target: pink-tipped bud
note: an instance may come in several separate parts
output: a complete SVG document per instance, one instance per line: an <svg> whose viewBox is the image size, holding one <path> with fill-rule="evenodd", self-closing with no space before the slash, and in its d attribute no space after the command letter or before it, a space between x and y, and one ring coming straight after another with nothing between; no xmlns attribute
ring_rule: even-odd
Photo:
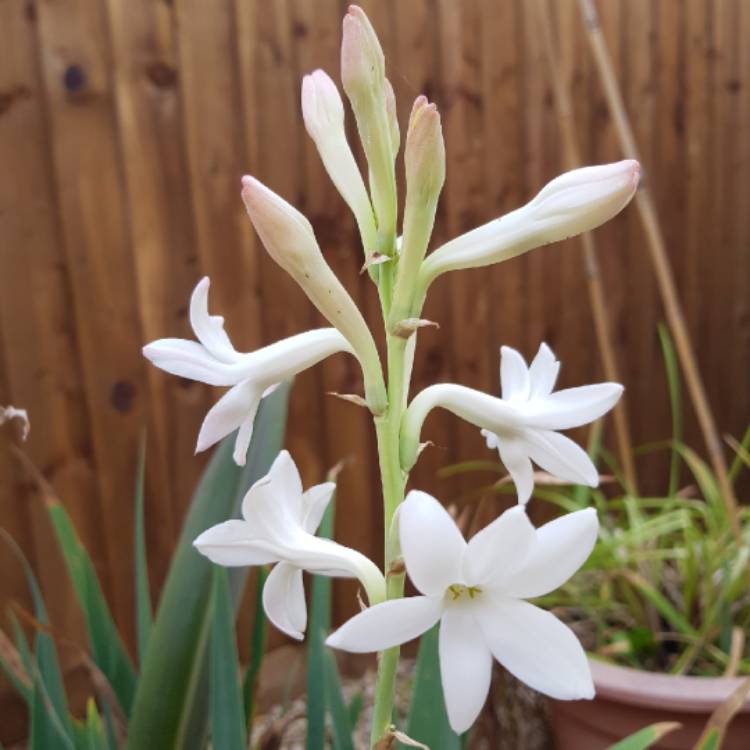
<svg viewBox="0 0 750 750"><path fill-rule="evenodd" d="M357 306L325 260L320 249L309 221L290 204L253 177L245 176L242 180L242 198L251 221L268 252L277 264L290 274L323 316L342 333L352 347L363 369L367 402L375 414L383 413L387 403L378 353L370 331Z"/></svg>
<svg viewBox="0 0 750 750"><path fill-rule="evenodd" d="M437 199L445 180L445 149L440 115L435 104L429 103L426 97L421 96L416 99L410 116L405 149L405 166L407 183L410 195L415 190L415 197L424 200Z"/></svg>
<svg viewBox="0 0 750 750"><path fill-rule="evenodd" d="M351 5L343 21L343 36L341 52L341 71L344 88L350 99L355 100L371 94L373 90L379 90L384 86L385 68L384 55L375 31L363 10L355 5Z"/></svg>

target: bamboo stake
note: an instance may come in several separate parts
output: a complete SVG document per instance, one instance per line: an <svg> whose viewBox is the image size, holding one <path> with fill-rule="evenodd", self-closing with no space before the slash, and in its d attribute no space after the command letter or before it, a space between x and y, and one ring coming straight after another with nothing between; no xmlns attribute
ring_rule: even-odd
<svg viewBox="0 0 750 750"><path fill-rule="evenodd" d="M635 200L647 239L647 245L667 318L688 389L727 511L737 543L741 545L741 529L738 516L737 501L730 481L718 431L710 408L685 321L648 182L643 174ZM629 121L593 0L577 0L588 39L624 156L640 160L632 128Z"/></svg>
<svg viewBox="0 0 750 750"><path fill-rule="evenodd" d="M582 165L570 96L559 66L549 16L549 7L546 0L536 0L535 6L538 23L542 32L544 50L554 91L555 102L562 138L566 169L573 169ZM594 237L590 231L580 235L583 252L584 265L598 346L606 379L615 382L621 381L611 334L610 316L607 308ZM625 403L623 398L613 410L614 427L623 471L629 492L637 494L637 483L631 436Z"/></svg>

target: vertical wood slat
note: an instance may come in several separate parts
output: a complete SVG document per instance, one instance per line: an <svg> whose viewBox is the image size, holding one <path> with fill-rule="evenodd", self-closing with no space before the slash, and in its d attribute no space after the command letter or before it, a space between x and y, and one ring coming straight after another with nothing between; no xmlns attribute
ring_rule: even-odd
<svg viewBox="0 0 750 750"><path fill-rule="evenodd" d="M68 504L93 554L122 627L131 629L131 529L133 464L140 432L147 426L151 442L148 482L152 576L161 580L181 514L204 459L191 456L200 421L220 392L145 368L139 347L156 336L188 336L187 301L194 283L206 272L213 278L211 310L223 315L238 348L248 350L323 322L301 293L268 258L243 213L238 177L249 171L311 216L324 251L381 338L370 282L359 277L352 224L303 130L299 105L300 76L319 65L339 80L337 48L345 2L301 0L151 3L86 0L23 3L12 0L2 5L3 64L0 68L0 154L11 178L0 185L0 327L3 351L0 401L29 407L35 424L28 450ZM745 135L750 127L750 12L744 2L609 0L597 4L647 163L709 392L722 429L737 434L748 419L750 240L750 156ZM364 3L384 41L403 133L414 96L425 91L442 111L449 155L447 182L432 246L523 203L559 169L556 125L530 13L522 2L412 0ZM548 338L563 359L564 385L597 379L597 361L579 259L574 248L562 244L480 273L452 274L436 282L425 313L443 327L421 332L414 387L452 379L496 393L499 344L512 344L532 356L541 338ZM375 555L379 546L377 474L372 468L374 440L365 413L323 396L325 390L355 391L360 379L343 354L300 377L294 393L287 444L310 485L337 459L352 455L357 461L342 477L340 538ZM596 232L638 442L666 437L670 427L654 326L662 316L633 210ZM559 0L552 17L588 161L611 161L619 154L573 0ZM491 459L476 433L444 413L428 421L425 435L444 447L424 453L411 483L450 501L477 482L439 482L434 473L443 464L475 457ZM30 488L4 458L0 520L27 541L45 582L55 578L45 518L33 503L17 509ZM75 629L75 607L54 593L56 618ZM661 468L656 464L645 485L661 487ZM691 422L687 440L701 446ZM2 594L23 590L11 580Z"/></svg>

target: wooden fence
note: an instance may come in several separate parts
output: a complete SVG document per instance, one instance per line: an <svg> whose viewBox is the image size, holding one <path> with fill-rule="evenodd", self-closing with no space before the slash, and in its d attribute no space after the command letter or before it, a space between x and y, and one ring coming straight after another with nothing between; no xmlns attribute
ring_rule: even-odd
<svg viewBox="0 0 750 750"><path fill-rule="evenodd" d="M302 74L320 66L337 78L342 0L0 0L0 403L28 407L33 425L27 451L64 500L94 558L117 619L132 637L132 490L138 438L148 430L147 513L153 584L162 582L183 512L205 459L192 456L199 423L218 391L162 374L143 360L141 345L161 336L190 336L185 310L193 284L205 273L212 278L212 311L223 314L237 348L247 350L321 323L306 299L268 258L246 219L239 197L239 176L251 172L308 214L331 264L374 325L377 319L375 291L363 275L353 222L327 177L302 126L298 95ZM745 428L750 411L750 5L743 0L599 0L602 20L655 195L708 391L721 429L736 434ZM561 169L558 126L539 33L530 4L519 0L375 0L363 3L382 39L404 129L413 98L424 91L441 108L448 153L447 183L439 211L436 243L518 206ZM425 315L441 326L422 332L415 372L417 385L447 380L496 391L499 345L511 344L530 356L545 339L563 360L562 383L586 383L601 377L579 245L571 240L489 270L451 274L436 284ZM323 392L357 392L361 382L351 359L338 357L301 376L295 388L287 444L310 484L341 458L350 459L341 478L338 527L343 541L375 556L381 536L373 435L365 412ZM656 329L662 314L637 215L632 209L596 233L635 440L666 439L671 431L665 380ZM0 446L0 521L27 551L49 594L53 617L62 633L80 633L80 625L39 500L2 439ZM574 0L551 2L564 77L569 83L587 162L613 161L621 157ZM427 436L439 446L425 453L412 482L448 500L468 484L436 479L439 465L473 457L489 458L477 431L443 414L427 422ZM26 599L19 567L3 552L0 600ZM641 467L658 487L659 462ZM701 447L691 423L687 435Z"/></svg>

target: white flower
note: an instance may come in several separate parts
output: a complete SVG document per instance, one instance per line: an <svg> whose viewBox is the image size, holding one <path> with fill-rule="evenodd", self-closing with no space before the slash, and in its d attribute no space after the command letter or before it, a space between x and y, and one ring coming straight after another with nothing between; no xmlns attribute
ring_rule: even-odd
<svg viewBox="0 0 750 750"><path fill-rule="evenodd" d="M351 346L340 332L333 328L317 329L293 336L250 353L238 353L224 330L222 317L208 315L209 278L204 276L195 287L190 301L190 322L198 341L169 338L155 341L143 347L143 354L156 366L175 375L217 386L231 386L230 390L211 408L203 422L197 441L196 452L204 451L239 427L233 458L237 464L244 465L252 433L254 419L261 399L272 391L278 384L337 352L352 352Z"/></svg>
<svg viewBox="0 0 750 750"><path fill-rule="evenodd" d="M194 540L194 546L214 563L231 567L277 563L266 580L263 592L263 602L266 613L275 626L292 637L302 640L307 618L302 576L302 570L329 576L358 578L366 589L370 602L382 601L385 593L385 583L380 570L367 558L360 553L330 540L316 537L315 533L335 489L335 483L329 482L314 486L304 492L297 468L287 451L282 451L274 462L268 474L251 487L242 502L242 520L229 520L207 530Z"/></svg>
<svg viewBox="0 0 750 750"><path fill-rule="evenodd" d="M462 268L479 267L508 260L539 246L558 241L593 229L612 218L627 205L635 193L640 177L640 164L634 160L625 160L615 163L581 168L567 172L551 181L526 205L450 241L427 257L420 272L420 283L424 291L436 277L445 272Z"/></svg>
<svg viewBox="0 0 750 750"><path fill-rule="evenodd" d="M496 449L516 485L519 503L528 502L534 486L532 460L547 472L566 481L593 486L598 486L598 472L585 451L569 438L556 432L584 425L602 416L614 406L623 392L623 387L616 383L604 383L553 391L560 365L552 351L546 344L542 344L530 367L516 350L506 346L502 347L500 375L502 399L455 384L441 384L428 387L415 397L404 416L402 432L402 464L408 471L416 460L422 423L431 409L439 406L480 427L489 447Z"/></svg>
<svg viewBox="0 0 750 750"><path fill-rule="evenodd" d="M563 700L593 698L594 689L586 656L574 633L553 615L523 600L548 593L563 584L585 561L597 540L598 521L593 508L568 514L536 530L529 521L522 505L511 508L466 543L450 516L435 499L423 492L410 491L399 512L400 536L406 570L421 596L390 600L362 611L326 639L329 646L356 653L382 650L416 638L440 620L439 653L443 690L450 724L456 733L466 731L477 717L489 691L493 657L521 681L546 695Z"/></svg>

